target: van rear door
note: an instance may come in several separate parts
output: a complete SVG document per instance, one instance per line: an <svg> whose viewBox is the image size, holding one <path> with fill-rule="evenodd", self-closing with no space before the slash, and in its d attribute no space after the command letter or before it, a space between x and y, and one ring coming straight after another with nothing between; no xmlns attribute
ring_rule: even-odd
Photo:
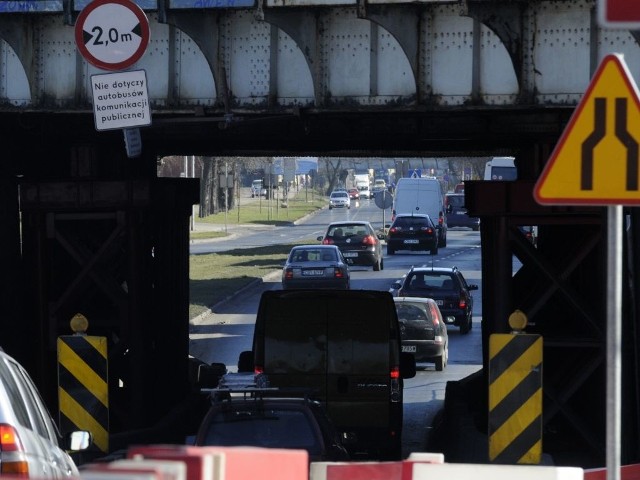
<svg viewBox="0 0 640 480"><path fill-rule="evenodd" d="M327 406L330 416L337 425L346 430L352 429L389 428L390 420L390 376L392 357L399 349L389 337L392 331L390 320L392 312L385 311L387 302L381 302L368 294L356 297L352 296L347 299L329 298L326 303L331 313L328 317Z"/></svg>

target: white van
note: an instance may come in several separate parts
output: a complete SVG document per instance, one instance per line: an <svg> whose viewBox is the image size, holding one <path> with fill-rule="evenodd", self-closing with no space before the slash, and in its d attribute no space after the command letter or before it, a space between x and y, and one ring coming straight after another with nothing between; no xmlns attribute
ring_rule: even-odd
<svg viewBox="0 0 640 480"><path fill-rule="evenodd" d="M421 177L417 178L400 178L396 184L392 214L392 221L396 214L413 213L428 214L436 225L438 229L438 247L445 247L447 243L447 222L444 201L444 196L440 181L434 177Z"/></svg>
<svg viewBox="0 0 640 480"><path fill-rule="evenodd" d="M494 157L485 164L484 180L497 180L510 181L517 180L517 169L514 161L514 157Z"/></svg>

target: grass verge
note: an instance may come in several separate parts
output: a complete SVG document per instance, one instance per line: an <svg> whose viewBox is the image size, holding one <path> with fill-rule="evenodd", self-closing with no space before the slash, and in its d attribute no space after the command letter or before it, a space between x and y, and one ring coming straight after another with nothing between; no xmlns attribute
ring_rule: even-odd
<svg viewBox="0 0 640 480"><path fill-rule="evenodd" d="M297 244L282 244L269 246L230 250L223 252L195 255L190 255L190 299L189 318L191 319L205 312L217 303L227 298L243 288L270 273L279 271L292 247ZM256 201L240 207L241 214L239 218L228 213L221 213L197 220L205 223L220 224L224 223L286 225L319 209L326 205L326 199L318 196L311 202L306 201L305 196L299 193L296 198L289 201L288 207L268 212L265 206ZM192 232L191 237L200 239L226 236L226 232L215 231L211 232ZM308 243L316 243L311 239Z"/></svg>

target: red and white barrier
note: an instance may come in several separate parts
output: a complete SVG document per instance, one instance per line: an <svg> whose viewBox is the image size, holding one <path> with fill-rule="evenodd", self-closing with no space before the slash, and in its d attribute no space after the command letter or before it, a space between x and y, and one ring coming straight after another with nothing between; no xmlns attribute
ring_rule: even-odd
<svg viewBox="0 0 640 480"><path fill-rule="evenodd" d="M640 480L640 464L629 465L621 466L620 471L620 480ZM607 480L607 473L606 468L599 468L597 469L589 469L585 470L584 476L584 480Z"/></svg>
<svg viewBox="0 0 640 480"><path fill-rule="evenodd" d="M405 461L389 462L315 462L311 464L310 473L310 480L412 480L412 468L415 463L444 463L444 458L443 454L437 453L413 453Z"/></svg>
<svg viewBox="0 0 640 480"><path fill-rule="evenodd" d="M81 470L81 480L186 480L186 466L184 462L178 461L157 461L159 460L145 461L140 459L138 460L118 460L107 463L103 463L89 464Z"/></svg>
<svg viewBox="0 0 640 480"><path fill-rule="evenodd" d="M202 460L203 456L212 455L217 459L218 470L212 478L201 469L197 471L187 471L187 480L245 480L249 479L270 480L309 480L309 458L306 450L273 449L252 447L216 447L172 445L151 445L132 447L127 450L127 457L132 458L140 456L145 459L161 459L172 460L178 457L185 459L192 457L199 459L200 466L204 464Z"/></svg>

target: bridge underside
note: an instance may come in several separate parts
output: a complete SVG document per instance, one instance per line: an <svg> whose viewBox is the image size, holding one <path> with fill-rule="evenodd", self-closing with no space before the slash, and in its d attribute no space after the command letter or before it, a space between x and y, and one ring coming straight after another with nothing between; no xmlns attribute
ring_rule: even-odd
<svg viewBox="0 0 640 480"><path fill-rule="evenodd" d="M252 156L285 155L350 156L457 156L515 154L521 180L513 183L471 181L466 194L471 213L482 217L483 281L483 347L490 334L508 332L507 318L515 308L526 312L532 324L529 331L544 335L544 451L556 456L560 465L602 466L605 462L605 395L606 269L604 263L606 220L603 208L540 207L532 199L533 184L573 111L569 108L448 110L443 112L387 109L382 112L323 112L302 109L294 114L209 117L204 110L195 115L156 115L152 127L142 129L143 156L127 159L122 131L94 132L92 114L83 111L58 114L4 113L0 120L5 156L0 165L0 258L4 267L0 274L0 334L4 348L29 366L53 410L57 412L55 338L70 333L69 319L79 311L90 319L90 334L109 338L112 448L140 441L182 441L184 431L150 429L170 412L191 399L188 354L188 304L189 214L199 199L198 180L156 178L156 160L163 155ZM638 236L638 215L630 208L625 243L623 373L623 464L639 460L638 335L635 303L637 287L632 282L640 270L635 252ZM539 237L535 247L523 238L517 226L538 225ZM481 430L486 388L483 383L476 406ZM172 425L188 425L195 419L175 413ZM516 255L523 267L513 276L511 255ZM136 436L128 435L131 428L139 429Z"/></svg>

